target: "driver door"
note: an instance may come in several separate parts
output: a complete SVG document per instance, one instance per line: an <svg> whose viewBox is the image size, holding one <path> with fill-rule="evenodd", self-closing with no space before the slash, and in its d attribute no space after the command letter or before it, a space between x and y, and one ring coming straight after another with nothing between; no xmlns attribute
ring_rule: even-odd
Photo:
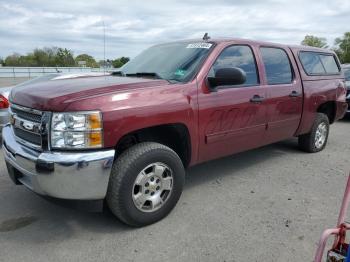
<svg viewBox="0 0 350 262"><path fill-rule="evenodd" d="M198 97L199 111L199 130L200 134L199 149L199 161L201 162L257 147L263 144L263 140L266 129L266 105L264 101L266 97L266 88L260 85L258 69L253 48L248 45L232 45L223 49L214 62L207 76L214 77L217 69L222 68L238 67L246 73L246 81L243 85L223 86L219 86L209 92L203 90L210 90L208 81L205 82L206 87L199 91Z"/></svg>

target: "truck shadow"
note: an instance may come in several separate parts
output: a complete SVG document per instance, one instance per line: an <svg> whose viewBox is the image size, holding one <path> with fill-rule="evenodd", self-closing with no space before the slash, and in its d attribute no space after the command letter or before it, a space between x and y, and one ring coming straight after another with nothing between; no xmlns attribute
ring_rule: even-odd
<svg viewBox="0 0 350 262"><path fill-rule="evenodd" d="M350 113L349 113L345 116L344 117L344 118L338 121L346 122L350 122Z"/></svg>
<svg viewBox="0 0 350 262"><path fill-rule="evenodd" d="M138 230L145 232L151 231L153 227L158 227L167 222L161 221L148 227L138 229L129 227L120 222L105 208L103 212L91 213L66 206L63 201L47 201L29 191L23 187L14 186L7 180L6 184L5 192L0 192L0 196L6 194L7 203L2 209L4 216L0 216L0 236L6 233L7 240L17 242L19 237L21 242L27 242L35 244L40 244L50 242L59 242L72 237L81 237L91 236L92 242L95 237L99 238L105 235L118 233L119 236ZM189 169L187 173L185 191L198 186L215 181L226 176L235 176L236 173L257 164L267 161L273 161L274 158L292 154L305 154L298 150L296 139L292 139L242 153L201 164ZM0 180L5 182L4 170L2 170ZM8 214L20 214L5 220L4 217L8 218ZM84 236L80 235L85 231Z"/></svg>
<svg viewBox="0 0 350 262"><path fill-rule="evenodd" d="M273 161L274 158L292 154L306 154L298 149L297 139L291 139L280 142L237 154L222 158L203 163L190 168L187 173L185 188L185 190L198 185L208 183L219 179L226 176L234 176L238 172L250 168L254 165L267 161Z"/></svg>

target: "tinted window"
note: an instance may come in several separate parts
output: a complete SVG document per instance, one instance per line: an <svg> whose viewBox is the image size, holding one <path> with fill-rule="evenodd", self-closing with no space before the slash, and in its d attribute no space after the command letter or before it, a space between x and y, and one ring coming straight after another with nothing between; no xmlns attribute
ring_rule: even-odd
<svg viewBox="0 0 350 262"><path fill-rule="evenodd" d="M277 48L261 48L261 52L263 61L265 68L267 80L269 85L278 84L288 84L292 82L293 76L291 67L289 59L287 54L284 50Z"/></svg>
<svg viewBox="0 0 350 262"><path fill-rule="evenodd" d="M350 81L350 68L346 68L345 70L344 68L344 73L346 81Z"/></svg>
<svg viewBox="0 0 350 262"><path fill-rule="evenodd" d="M300 60L307 74L325 74L325 70L319 57L317 53L311 52L301 52L300 55Z"/></svg>
<svg viewBox="0 0 350 262"><path fill-rule="evenodd" d="M256 85L260 82L258 80L256 64L254 56L250 47L246 46L230 46L223 51L219 56L212 67L209 73L209 76L214 77L217 70L221 68L228 68L237 67L245 71L247 80L244 85Z"/></svg>
<svg viewBox="0 0 350 262"><path fill-rule="evenodd" d="M339 68L337 64L333 55L319 55L326 71L329 74L335 74L339 73Z"/></svg>
<svg viewBox="0 0 350 262"><path fill-rule="evenodd" d="M335 74L339 73L339 68L337 64L333 55L317 53L315 52L301 52L299 56L304 69L308 75L320 75Z"/></svg>

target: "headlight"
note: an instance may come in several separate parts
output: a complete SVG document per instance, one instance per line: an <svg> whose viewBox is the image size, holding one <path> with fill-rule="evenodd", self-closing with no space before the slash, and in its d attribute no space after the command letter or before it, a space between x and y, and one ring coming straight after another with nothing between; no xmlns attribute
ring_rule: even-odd
<svg viewBox="0 0 350 262"><path fill-rule="evenodd" d="M76 112L74 113L53 113L51 125L51 148L80 149L99 148L103 146L102 119L100 112Z"/></svg>

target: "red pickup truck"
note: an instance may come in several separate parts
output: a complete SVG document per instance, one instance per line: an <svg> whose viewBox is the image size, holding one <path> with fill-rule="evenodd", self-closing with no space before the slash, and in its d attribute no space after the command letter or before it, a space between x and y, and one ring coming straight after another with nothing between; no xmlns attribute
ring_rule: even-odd
<svg viewBox="0 0 350 262"><path fill-rule="evenodd" d="M14 88L10 95L10 123L3 128L3 149L10 177L17 184L22 184L39 194L57 198L81 200L105 200L113 213L123 222L133 226L141 226L153 223L165 217L175 206L181 194L185 179L185 169L195 164L294 137L298 137L300 148L308 152L318 152L325 148L331 123L343 117L347 109L344 75L336 55L330 50L299 46L292 46L238 39L216 40L205 39L162 44L151 47L129 62L119 71L109 75L71 78L62 75L46 81L28 83Z"/></svg>

